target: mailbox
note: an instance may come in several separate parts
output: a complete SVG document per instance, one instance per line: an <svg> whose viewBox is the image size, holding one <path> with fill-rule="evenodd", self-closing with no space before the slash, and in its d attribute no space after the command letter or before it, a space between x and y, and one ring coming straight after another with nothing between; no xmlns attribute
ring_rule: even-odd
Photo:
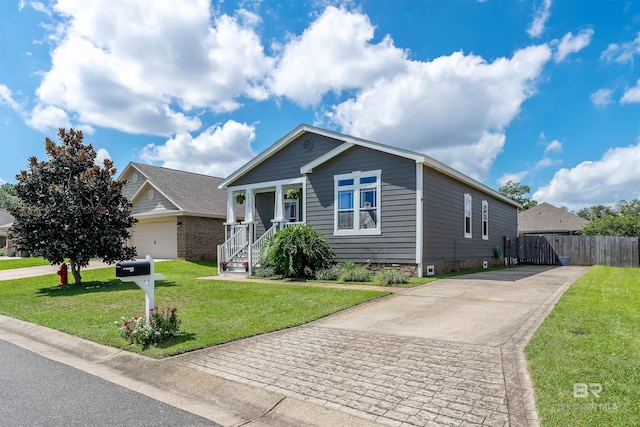
<svg viewBox="0 0 640 427"><path fill-rule="evenodd" d="M124 262L116 264L116 277L122 277L143 276L151 274L151 267L149 261L139 261L137 262Z"/></svg>

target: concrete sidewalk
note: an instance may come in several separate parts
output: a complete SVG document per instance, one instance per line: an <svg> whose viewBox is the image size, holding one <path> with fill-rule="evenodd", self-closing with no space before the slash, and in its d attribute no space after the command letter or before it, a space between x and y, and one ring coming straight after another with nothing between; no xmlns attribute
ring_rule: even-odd
<svg viewBox="0 0 640 427"><path fill-rule="evenodd" d="M60 267L56 265L43 265L45 266L40 266L20 268L5 270L0 270L0 281L14 280L24 278L34 277L55 274ZM89 266L81 268L81 271L110 267L114 267L114 276L115 274L115 264L109 264L99 261L90 261ZM73 279L69 271L69 280L72 281Z"/></svg>
<svg viewBox="0 0 640 427"><path fill-rule="evenodd" d="M468 275L438 281L417 287L399 290L394 294L305 325L159 360L152 359L84 340L47 328L0 316L0 338L226 426L369 426L376 425L401 426L472 425L481 426L538 426L533 395L523 348L569 285L587 271L588 267L527 267Z"/></svg>

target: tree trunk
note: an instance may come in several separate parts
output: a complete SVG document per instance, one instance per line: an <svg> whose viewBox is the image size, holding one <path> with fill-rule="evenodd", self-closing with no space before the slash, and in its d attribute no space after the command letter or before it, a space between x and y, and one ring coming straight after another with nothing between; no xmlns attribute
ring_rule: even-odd
<svg viewBox="0 0 640 427"><path fill-rule="evenodd" d="M76 285L80 285L82 280L80 273L80 266L76 264L73 260L70 260L70 268Z"/></svg>

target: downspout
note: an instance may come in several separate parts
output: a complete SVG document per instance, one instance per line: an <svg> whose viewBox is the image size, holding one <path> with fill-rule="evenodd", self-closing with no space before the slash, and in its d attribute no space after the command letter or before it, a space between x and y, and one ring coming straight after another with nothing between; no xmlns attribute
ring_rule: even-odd
<svg viewBox="0 0 640 427"><path fill-rule="evenodd" d="M424 169L423 163L416 162L416 260L418 277L423 277L423 242L424 238L423 221L423 167Z"/></svg>

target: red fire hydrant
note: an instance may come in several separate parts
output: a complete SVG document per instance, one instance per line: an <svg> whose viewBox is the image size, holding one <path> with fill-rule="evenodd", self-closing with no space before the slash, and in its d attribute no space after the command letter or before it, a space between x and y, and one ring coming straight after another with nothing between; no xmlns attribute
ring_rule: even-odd
<svg viewBox="0 0 640 427"><path fill-rule="evenodd" d="M57 273L60 277L60 285L64 285L68 284L68 268L65 262L60 267Z"/></svg>

